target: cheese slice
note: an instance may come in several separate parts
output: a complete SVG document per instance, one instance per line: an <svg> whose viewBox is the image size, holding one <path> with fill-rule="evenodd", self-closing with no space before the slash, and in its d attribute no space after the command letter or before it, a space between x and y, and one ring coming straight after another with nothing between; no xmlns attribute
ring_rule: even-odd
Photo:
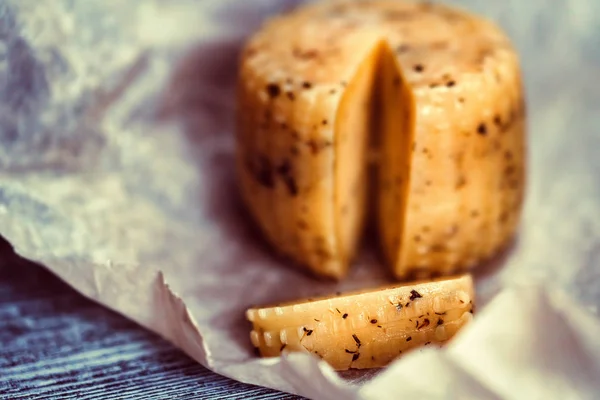
<svg viewBox="0 0 600 400"><path fill-rule="evenodd" d="M247 318L254 325L249 338L263 357L275 357L286 351L310 353L324 360L337 370L383 367L401 355L417 347L428 345L441 345L448 341L466 324L471 321L474 308L474 291L471 277L466 275L447 279L440 279L430 282L414 282L399 286L391 286L319 298L300 300L296 302L248 309L246 313Z"/></svg>
<svg viewBox="0 0 600 400"><path fill-rule="evenodd" d="M249 210L271 244L279 253L321 276L342 278L355 255L367 216L377 221L379 240L385 259L396 276L448 274L471 267L505 247L517 228L523 197L525 166L525 108L518 58L505 34L491 22L457 9L426 3L357 0L317 2L270 20L247 42L241 61L238 98L237 161L241 192ZM369 154L375 152L377 179L369 179ZM367 199L375 198L375 213L367 213Z"/></svg>

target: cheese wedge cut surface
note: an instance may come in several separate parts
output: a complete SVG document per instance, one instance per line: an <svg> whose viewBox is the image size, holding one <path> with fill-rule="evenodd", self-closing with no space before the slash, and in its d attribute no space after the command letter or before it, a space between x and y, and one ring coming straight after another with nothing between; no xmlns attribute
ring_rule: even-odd
<svg viewBox="0 0 600 400"><path fill-rule="evenodd" d="M525 105L517 55L500 29L486 20L446 6L396 1L321 1L269 20L248 42L242 56L239 79L237 122L237 166L241 192L250 212L275 250L320 276L343 278L357 249L367 216L377 220L382 254L396 276L448 274L469 268L494 254L511 240L519 220L525 180ZM378 178L369 182L369 157L374 152ZM375 197L374 215L368 214L367 198Z"/></svg>
<svg viewBox="0 0 600 400"><path fill-rule="evenodd" d="M474 296L473 282L469 275L449 279L440 279L430 282L419 282L327 297L265 307L249 309L246 314L248 319L254 325L249 338L263 357L275 357L286 351L311 353L321 358L337 370L383 367L407 351L425 345L440 345L452 338L462 327L472 319Z"/></svg>

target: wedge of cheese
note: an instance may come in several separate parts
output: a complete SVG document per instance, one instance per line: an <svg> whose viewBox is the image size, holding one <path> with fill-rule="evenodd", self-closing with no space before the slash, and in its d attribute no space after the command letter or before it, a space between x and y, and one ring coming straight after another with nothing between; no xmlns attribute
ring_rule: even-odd
<svg viewBox="0 0 600 400"><path fill-rule="evenodd" d="M252 342L263 357L275 357L286 351L311 353L321 358L338 370L383 367L407 351L424 345L440 345L452 338L462 327L472 319L474 295L472 279L467 275L456 278L426 282L416 282L404 285L327 297L265 307L249 309L246 314L253 326L250 336Z"/></svg>
<svg viewBox="0 0 600 400"><path fill-rule="evenodd" d="M322 276L343 278L355 253L367 216L377 220L382 253L396 276L450 274L470 267L498 252L514 234L520 215L525 177L525 108L518 58L505 34L489 21L446 6L398 1L354 1L321 1L269 20L248 42L242 57L239 79L237 123L237 166L241 192L250 212L275 250ZM376 179L369 179L370 160L375 159ZM374 214L367 213L369 198L374 198Z"/></svg>

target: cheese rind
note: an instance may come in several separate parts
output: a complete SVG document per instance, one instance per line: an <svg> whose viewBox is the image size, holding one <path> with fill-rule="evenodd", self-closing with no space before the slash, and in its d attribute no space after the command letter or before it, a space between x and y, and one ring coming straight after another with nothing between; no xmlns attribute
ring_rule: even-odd
<svg viewBox="0 0 600 400"><path fill-rule="evenodd" d="M431 344L440 345L449 340L467 323L472 319L474 292L472 279L467 275L456 278L406 284L284 304L249 309L246 314L247 318L254 326L249 338L263 357L277 357L284 351L307 352L320 357L336 369L383 367L400 355L417 347Z"/></svg>
<svg viewBox="0 0 600 400"><path fill-rule="evenodd" d="M494 254L512 238L518 223L523 197L525 173L525 107L518 58L505 35L496 26L486 20L446 6L396 1L320 1L269 21L249 41L243 53L240 71L238 105L238 169L242 194L249 209L270 243L282 254L322 276L343 278L355 253L365 220L367 191L376 188L376 214L382 251L395 276L446 274L470 267ZM367 167L368 141L377 142L378 177L376 187L368 182Z"/></svg>

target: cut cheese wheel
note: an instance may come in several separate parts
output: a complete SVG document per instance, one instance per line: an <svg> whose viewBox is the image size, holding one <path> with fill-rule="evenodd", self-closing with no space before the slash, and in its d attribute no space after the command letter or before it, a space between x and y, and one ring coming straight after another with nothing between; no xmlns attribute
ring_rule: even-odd
<svg viewBox="0 0 600 400"><path fill-rule="evenodd" d="M431 282L416 282L403 285L296 302L265 307L249 309L246 314L248 319L254 325L249 338L263 357L277 357L284 351L311 353L321 358L338 370L382 367L413 348L428 345L440 345L452 338L462 327L472 319L474 292L472 280L468 275Z"/></svg>
<svg viewBox="0 0 600 400"><path fill-rule="evenodd" d="M396 276L448 274L471 267L499 250L513 237L521 211L525 173L525 108L518 58L506 36L492 22L443 5L394 1L331 1L315 3L269 20L247 43L241 61L238 98L237 161L241 192L250 212L271 244L284 255L321 276L343 278L355 254L367 214L369 193L374 192L374 206L383 256ZM377 179L369 180L369 154L375 152Z"/></svg>

